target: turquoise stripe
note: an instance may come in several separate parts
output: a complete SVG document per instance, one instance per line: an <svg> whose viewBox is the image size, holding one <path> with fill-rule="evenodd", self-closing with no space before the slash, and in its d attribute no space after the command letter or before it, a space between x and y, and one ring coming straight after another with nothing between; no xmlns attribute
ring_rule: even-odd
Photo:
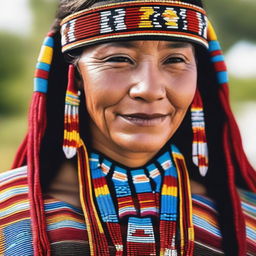
<svg viewBox="0 0 256 256"><path fill-rule="evenodd" d="M44 210L47 212L49 212L57 210L62 210L60 209L64 210L65 208L70 209L81 215L83 215L83 214L82 210L72 205L62 201L58 201L58 202L45 203L44 206Z"/></svg>
<svg viewBox="0 0 256 256"><path fill-rule="evenodd" d="M193 222L195 225L196 226L200 227L201 229L205 229L206 231L216 235L219 236L221 236L221 233L219 229L215 227L205 220L195 215L193 215L192 220L193 218Z"/></svg>
<svg viewBox="0 0 256 256"><path fill-rule="evenodd" d="M212 62L218 62L225 61L224 56L222 55L219 55L211 57Z"/></svg>
<svg viewBox="0 0 256 256"><path fill-rule="evenodd" d="M63 220L65 221L60 221L52 224L48 224L47 229L47 231L50 231L62 228L72 228L84 230L86 229L86 227L84 223L80 223L75 221L69 220Z"/></svg>
<svg viewBox="0 0 256 256"><path fill-rule="evenodd" d="M210 41L209 44L209 50L210 52L218 50L221 50L221 47L219 42L217 41Z"/></svg>
<svg viewBox="0 0 256 256"><path fill-rule="evenodd" d="M244 202L242 202L242 208L246 211L250 213L255 215L256 213L256 207L252 205L250 205Z"/></svg>
<svg viewBox="0 0 256 256"><path fill-rule="evenodd" d="M28 187L24 187L18 188L13 187L11 190L7 190L6 192L1 192L0 199L1 200L5 200L5 199L10 197L12 196L24 194L28 193Z"/></svg>
<svg viewBox="0 0 256 256"><path fill-rule="evenodd" d="M38 62L36 66L37 69L39 69L49 72L50 70L50 66L51 68L50 64L44 63L42 62Z"/></svg>
<svg viewBox="0 0 256 256"><path fill-rule="evenodd" d="M54 47L54 39L51 37L46 37L43 43L43 45L48 46L52 48Z"/></svg>
<svg viewBox="0 0 256 256"><path fill-rule="evenodd" d="M192 194L192 199L193 199L199 202L199 203L203 203L207 205L211 208L215 210L217 210L216 204L211 200L208 198L206 198L201 195L196 194Z"/></svg>
<svg viewBox="0 0 256 256"><path fill-rule="evenodd" d="M177 204L178 200L177 197L169 195L161 195L161 208L162 212L160 213L170 213L172 214L177 213Z"/></svg>
<svg viewBox="0 0 256 256"><path fill-rule="evenodd" d="M96 196L97 204L99 208L103 222L113 222L117 223L118 221L117 215L116 213L114 204L110 195L111 194L106 194L108 195L102 195ZM94 186L96 181L95 177L100 177L104 176L102 170L99 168L93 170L93 178Z"/></svg>
<svg viewBox="0 0 256 256"><path fill-rule="evenodd" d="M247 237L248 237L254 241L256 241L256 234L255 230L254 230L251 228L247 226L246 229L246 233Z"/></svg>
<svg viewBox="0 0 256 256"><path fill-rule="evenodd" d="M228 73L225 71L221 72L217 72L217 78L219 83L222 84L229 82L228 81Z"/></svg>
<svg viewBox="0 0 256 256"><path fill-rule="evenodd" d="M38 78L34 78L34 92L36 92L47 93L48 87L48 81L46 79Z"/></svg>
<svg viewBox="0 0 256 256"><path fill-rule="evenodd" d="M31 225L30 220L22 220L7 226L7 227L3 228L4 244L4 256L31 256L33 255L32 236Z"/></svg>
<svg viewBox="0 0 256 256"><path fill-rule="evenodd" d="M161 187L162 177L160 173L160 171L159 174L160 175L154 176L156 177L150 177L154 180L155 184L156 188L155 186L155 191L156 193L160 193ZM147 168L149 172L150 174L150 172L155 170L156 168L159 171L158 169L157 168L155 164L152 164L147 167ZM149 175L151 176L151 174Z"/></svg>
<svg viewBox="0 0 256 256"><path fill-rule="evenodd" d="M140 181L140 183L136 183L135 180L135 176L140 175L141 175L147 178L144 170L142 169L137 169L139 170L135 170L131 171L131 174L133 179L133 183L135 187L137 193L152 192L151 184L150 184L149 180L145 182L141 183Z"/></svg>
<svg viewBox="0 0 256 256"><path fill-rule="evenodd" d="M91 170L96 169L99 167L99 155L94 153L91 153L89 160Z"/></svg>

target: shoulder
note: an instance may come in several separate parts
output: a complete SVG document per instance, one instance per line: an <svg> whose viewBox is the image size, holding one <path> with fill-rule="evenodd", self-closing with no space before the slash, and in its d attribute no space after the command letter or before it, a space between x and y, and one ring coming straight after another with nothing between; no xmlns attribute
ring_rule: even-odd
<svg viewBox="0 0 256 256"><path fill-rule="evenodd" d="M255 193L248 191L240 189L238 191L240 196L242 207L243 210L246 215L250 215L255 217L253 218L256 218L256 193Z"/></svg>
<svg viewBox="0 0 256 256"><path fill-rule="evenodd" d="M2 198L4 193L5 195L5 192L10 191L13 189L15 189L26 186L27 184L27 166L24 166L22 167L10 170L0 173L0 181L1 187L0 185L1 191L1 196Z"/></svg>
<svg viewBox="0 0 256 256"><path fill-rule="evenodd" d="M13 221L13 216L18 216L23 210L27 211L29 208L28 194L27 173L27 168L26 166L19 168L10 170L0 174L0 181L1 185L0 188L1 210L1 215L3 218L3 222L7 225Z"/></svg>
<svg viewBox="0 0 256 256"><path fill-rule="evenodd" d="M23 167L7 171L0 174L0 181L1 185L0 188L1 216L1 230L2 240L0 242L0 255L2 251L4 255L22 255L33 255L32 241L31 228L29 206L28 194L27 175L27 167L25 166Z"/></svg>
<svg viewBox="0 0 256 256"><path fill-rule="evenodd" d="M255 193L244 190L239 189L238 191L241 199L241 205L243 213L245 217L246 233L247 240L248 244L248 250L253 253L256 249L255 241L256 233L256 195Z"/></svg>

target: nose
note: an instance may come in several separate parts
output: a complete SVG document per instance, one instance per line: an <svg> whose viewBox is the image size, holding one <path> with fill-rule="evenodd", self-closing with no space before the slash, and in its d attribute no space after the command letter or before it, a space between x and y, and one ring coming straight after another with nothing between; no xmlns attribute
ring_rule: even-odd
<svg viewBox="0 0 256 256"><path fill-rule="evenodd" d="M161 100L165 98L166 94L166 82L164 78L159 69L158 65L150 62L146 63L143 63L140 68L136 71L135 78L136 79L134 84L133 85L130 89L129 93L130 97L136 100L141 100L147 102L152 102Z"/></svg>

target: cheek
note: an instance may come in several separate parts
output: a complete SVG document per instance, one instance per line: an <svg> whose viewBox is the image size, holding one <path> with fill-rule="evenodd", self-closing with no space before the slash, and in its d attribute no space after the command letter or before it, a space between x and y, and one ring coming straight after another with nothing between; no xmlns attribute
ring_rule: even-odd
<svg viewBox="0 0 256 256"><path fill-rule="evenodd" d="M100 74L96 72L87 72L86 76L83 76L83 86L85 95L87 111L94 122L101 130L106 128L106 124L105 122L106 118L107 110L116 105L124 97L126 93L127 87L124 83L122 83L118 76L114 78L111 74L109 75L105 73L104 74Z"/></svg>
<svg viewBox="0 0 256 256"><path fill-rule="evenodd" d="M173 86L168 89L167 92L167 96L174 106L178 109L183 109L187 110L187 109L191 103L194 97L195 92L197 85L197 73L196 71L194 72L190 72L187 74L180 77L175 78L172 82Z"/></svg>

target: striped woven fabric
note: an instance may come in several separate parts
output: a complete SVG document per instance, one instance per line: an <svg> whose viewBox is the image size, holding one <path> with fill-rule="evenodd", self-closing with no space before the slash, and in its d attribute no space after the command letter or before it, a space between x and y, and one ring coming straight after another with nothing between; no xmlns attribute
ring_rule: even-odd
<svg viewBox="0 0 256 256"><path fill-rule="evenodd" d="M29 206L27 196L28 190L26 178L27 176L27 168L23 167L0 174L1 186L1 192L0 196L1 204L1 211L0 215L1 219L0 240L0 255L7 256L28 256L33 255L30 218L29 213ZM87 234L81 210L69 204L50 197L46 196L44 201L47 223L48 235L51 243L52 255L89 255L89 249L87 241ZM195 226L195 250L194 255L209 255L211 256L224 255L221 248L221 233L218 226L217 217L218 214L214 202L205 196L197 195L193 195L193 222ZM242 201L243 210L246 218L248 249L247 255L256 255L256 195L245 191L239 190ZM145 223L140 222L138 227L148 226L150 241L147 240L147 245L152 244L154 237L150 220L148 218L144 218ZM135 220L130 222L129 235L134 229L133 225L139 222L137 216Z"/></svg>
<svg viewBox="0 0 256 256"><path fill-rule="evenodd" d="M75 207L71 205L48 196L46 196L44 201L45 203L45 209L47 225L48 236L51 244L51 248L54 255L84 255L83 251L84 252L89 250L88 238L82 210Z"/></svg>
<svg viewBox="0 0 256 256"><path fill-rule="evenodd" d="M200 195L192 195L193 203L193 220L195 231L195 253L198 255L224 255L223 251L220 248L223 246L221 245L222 241L221 233L218 224L218 214L216 208L216 206L211 200L204 196Z"/></svg>

